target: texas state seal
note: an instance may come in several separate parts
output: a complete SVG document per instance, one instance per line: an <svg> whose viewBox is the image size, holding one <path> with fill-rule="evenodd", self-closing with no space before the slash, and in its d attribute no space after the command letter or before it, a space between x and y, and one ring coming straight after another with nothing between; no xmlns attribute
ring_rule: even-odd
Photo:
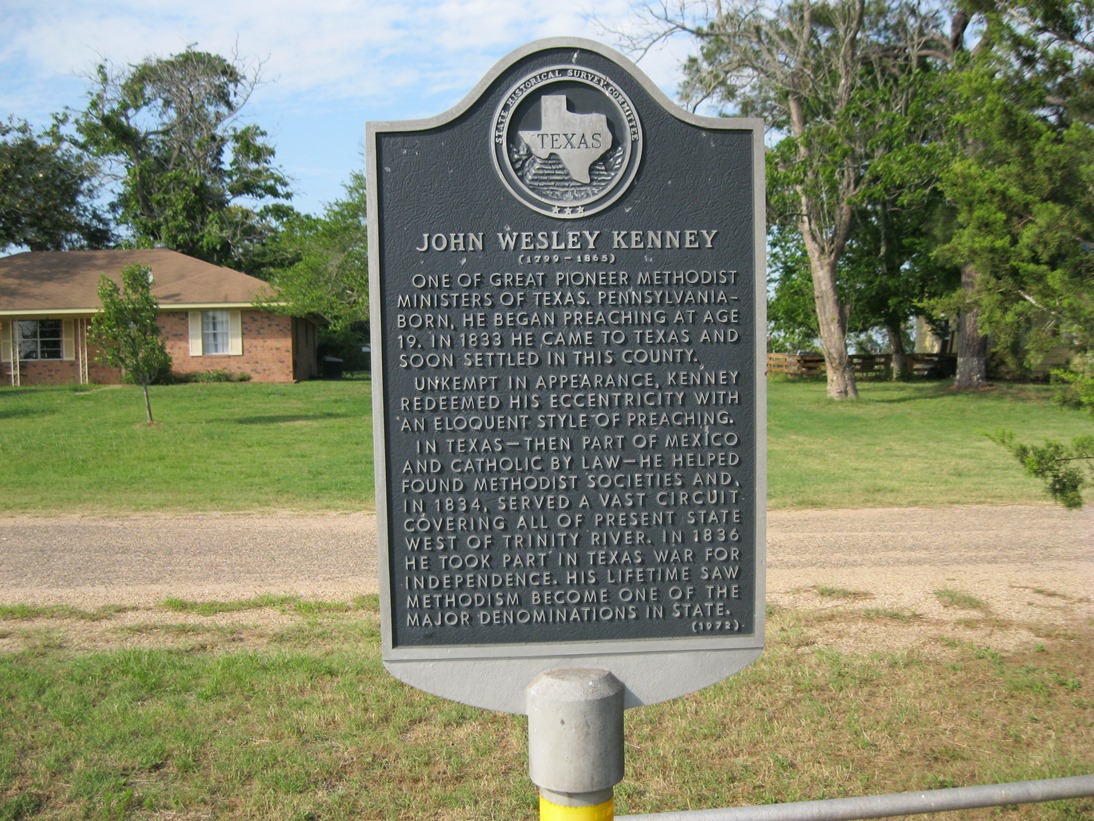
<svg viewBox="0 0 1094 821"><path fill-rule="evenodd" d="M628 95L602 72L571 65L547 67L526 76L509 89L495 113L492 138L494 163L500 177L511 194L532 210L560 219L573 219L593 214L610 206L626 191L637 173L642 151L642 133L638 115Z"/></svg>

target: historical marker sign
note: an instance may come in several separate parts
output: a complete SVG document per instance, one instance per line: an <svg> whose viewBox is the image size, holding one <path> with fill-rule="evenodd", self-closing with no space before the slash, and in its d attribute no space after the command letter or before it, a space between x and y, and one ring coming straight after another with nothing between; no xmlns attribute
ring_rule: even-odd
<svg viewBox="0 0 1094 821"><path fill-rule="evenodd" d="M460 105L440 117L414 122L369 123L367 137L378 510L385 663L393 674L425 690L476 705L521 713L524 688L537 673L557 666L609 669L625 684L629 706L673 697L717 681L749 663L762 649L764 628L764 312L762 130L759 121L698 118L675 107L627 60L588 40L551 40L530 45L502 61Z"/></svg>

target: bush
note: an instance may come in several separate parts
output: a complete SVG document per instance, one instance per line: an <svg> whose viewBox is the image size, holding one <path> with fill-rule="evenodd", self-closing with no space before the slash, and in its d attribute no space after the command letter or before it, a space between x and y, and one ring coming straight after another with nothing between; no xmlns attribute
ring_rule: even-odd
<svg viewBox="0 0 1094 821"><path fill-rule="evenodd" d="M1087 435L1075 437L1069 444L1047 439L1040 445L1029 445L1019 442L1012 431L1001 430L990 436L995 442L1004 447L1022 464L1028 476L1038 478L1044 482L1046 493L1056 502L1069 509L1078 509L1084 506L1083 489L1094 484L1094 436ZM1094 361L1088 356L1079 360L1074 368L1052 370L1052 380L1058 387L1053 398L1058 405L1075 409L1086 409L1094 417Z"/></svg>
<svg viewBox="0 0 1094 821"><path fill-rule="evenodd" d="M1094 480L1094 436L1081 436L1074 438L1070 444L1047 439L1040 445L1028 445L1017 441L1012 431L999 431L988 436L998 444L1006 448L1023 466L1027 476L1041 479L1045 486L1046 494L1056 502L1069 509L1081 509L1085 503L1081 492Z"/></svg>
<svg viewBox="0 0 1094 821"><path fill-rule="evenodd" d="M234 373L225 369L210 369L212 370L184 373L173 373L173 381L178 384L195 383L218 383L249 382L253 377L248 373Z"/></svg>
<svg viewBox="0 0 1094 821"><path fill-rule="evenodd" d="M1053 370L1052 375L1053 382L1059 386L1054 398L1056 402L1064 407L1077 408L1085 408L1094 416L1094 368L1087 362L1087 367L1082 370L1059 369Z"/></svg>

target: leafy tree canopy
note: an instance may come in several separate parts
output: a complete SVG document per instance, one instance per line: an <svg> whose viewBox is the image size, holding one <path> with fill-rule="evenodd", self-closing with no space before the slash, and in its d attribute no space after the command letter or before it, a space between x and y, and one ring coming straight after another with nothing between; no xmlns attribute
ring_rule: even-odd
<svg viewBox="0 0 1094 821"><path fill-rule="evenodd" d="M990 436L994 441L1008 449L1024 468L1027 476L1043 480L1046 494L1056 502L1069 509L1077 510L1084 506L1082 491L1094 478L1094 436L1077 437L1067 444L1048 439L1039 445L1031 445L1019 442L1011 431L1000 431Z"/></svg>
<svg viewBox="0 0 1094 821"><path fill-rule="evenodd" d="M271 302L280 303L295 314L313 313L323 315L330 323L330 329L336 333L356 323L365 323L369 318L366 207L366 185L363 173L355 172L344 186L345 197L326 206L322 217L298 215L287 221L284 230L273 245L272 256L282 261L269 274L276 293Z"/></svg>
<svg viewBox="0 0 1094 821"><path fill-rule="evenodd" d="M108 221L95 205L97 186L97 167L63 136L64 119L57 119L46 132L36 135L26 122L10 119L0 123L0 249L16 246L24 246L36 251L107 247L113 241Z"/></svg>
<svg viewBox="0 0 1094 821"><path fill-rule="evenodd" d="M976 48L951 77L953 154L941 178L942 189L956 209L953 238L940 250L944 258L974 267L978 276L971 296L980 311L979 324L1001 352L1010 354L1015 365L1035 365L1048 349L1063 342L1080 351L1090 351L1094 341L1094 131L1091 127L1091 82L1094 78L1094 3L1030 2L994 6L985 16L985 30Z"/></svg>
<svg viewBox="0 0 1094 821"><path fill-rule="evenodd" d="M291 195L287 179L274 164L274 150L266 141L266 132L254 125L236 125L240 115L259 79L238 61L190 48L168 58L153 57L120 71L104 63L98 67L89 105L76 124L87 149L113 169L118 191L114 205L119 220L132 230L135 245L160 245L215 263L251 272L256 248L271 237Z"/></svg>

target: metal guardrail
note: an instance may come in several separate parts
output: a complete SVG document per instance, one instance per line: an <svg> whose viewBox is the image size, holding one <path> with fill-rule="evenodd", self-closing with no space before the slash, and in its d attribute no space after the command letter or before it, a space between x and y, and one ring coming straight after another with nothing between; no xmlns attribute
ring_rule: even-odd
<svg viewBox="0 0 1094 821"><path fill-rule="evenodd" d="M871 796L833 799L773 805L660 813L634 816L616 816L617 821L638 821L642 819L656 819L660 821L850 821L854 819L865 819L1041 802L1094 796L1094 774L1072 777Z"/></svg>

